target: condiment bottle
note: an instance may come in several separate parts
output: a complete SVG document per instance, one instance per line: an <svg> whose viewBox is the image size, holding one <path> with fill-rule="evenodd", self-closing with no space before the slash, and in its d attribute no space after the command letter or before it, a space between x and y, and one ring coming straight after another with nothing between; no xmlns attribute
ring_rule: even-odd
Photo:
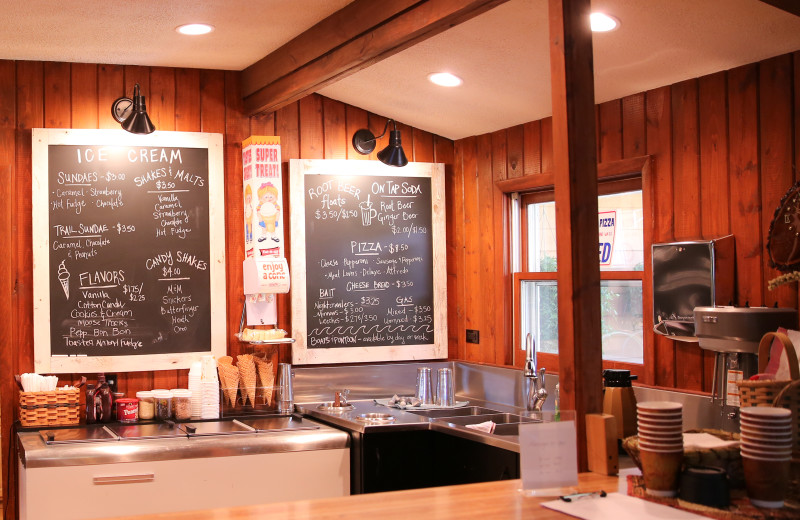
<svg viewBox="0 0 800 520"><path fill-rule="evenodd" d="M104 374L98 374L98 385L95 390L94 397L95 406L96 410L95 415L95 419L99 422L111 422L113 418L112 415L112 409L113 399L111 390L107 382L106 382Z"/></svg>
<svg viewBox="0 0 800 520"><path fill-rule="evenodd" d="M96 416L95 395L95 386L92 384L87 384L85 393L86 399L85 408L86 406L86 423L89 424L95 423L97 420Z"/></svg>

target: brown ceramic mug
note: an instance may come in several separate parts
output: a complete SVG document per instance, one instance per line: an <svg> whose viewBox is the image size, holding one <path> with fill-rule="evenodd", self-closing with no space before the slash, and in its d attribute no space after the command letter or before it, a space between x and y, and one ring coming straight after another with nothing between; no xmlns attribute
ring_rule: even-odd
<svg viewBox="0 0 800 520"><path fill-rule="evenodd" d="M678 486L683 458L683 450L681 449L674 451L652 451L644 449L640 449L640 458L642 466L642 472L647 493L654 496L667 497L673 497L677 495Z"/></svg>

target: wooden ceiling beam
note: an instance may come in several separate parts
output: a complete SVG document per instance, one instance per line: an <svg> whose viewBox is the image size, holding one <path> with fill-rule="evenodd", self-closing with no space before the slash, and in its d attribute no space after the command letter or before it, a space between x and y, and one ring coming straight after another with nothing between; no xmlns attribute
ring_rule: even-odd
<svg viewBox="0 0 800 520"><path fill-rule="evenodd" d="M797 16L800 16L800 3L796 0L760 0L762 2Z"/></svg>
<svg viewBox="0 0 800 520"><path fill-rule="evenodd" d="M242 88L245 112L249 115L274 111L326 86L503 3L508 0L396 0L377 2L373 0L356 0L344 8L328 17L275 51L244 70L242 76Z"/></svg>

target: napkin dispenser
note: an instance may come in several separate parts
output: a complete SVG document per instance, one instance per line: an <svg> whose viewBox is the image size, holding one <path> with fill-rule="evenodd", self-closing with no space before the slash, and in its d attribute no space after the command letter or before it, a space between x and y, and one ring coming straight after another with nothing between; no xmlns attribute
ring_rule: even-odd
<svg viewBox="0 0 800 520"><path fill-rule="evenodd" d="M694 308L700 306L711 306L730 305L734 296L734 271L735 249L733 234L718 239L652 244L652 262L654 331L677 340L697 342L694 320Z"/></svg>
<svg viewBox="0 0 800 520"><path fill-rule="evenodd" d="M285 258L269 257L250 257L243 260L243 287L245 295L245 301L247 320L247 325L258 325L275 324L277 320L275 301L275 294L288 293L290 289L290 276L287 262Z"/></svg>

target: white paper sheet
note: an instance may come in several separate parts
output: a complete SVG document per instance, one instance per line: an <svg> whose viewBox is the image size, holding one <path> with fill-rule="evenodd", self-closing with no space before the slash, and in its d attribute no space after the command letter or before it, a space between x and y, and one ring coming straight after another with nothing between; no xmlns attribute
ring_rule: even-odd
<svg viewBox="0 0 800 520"><path fill-rule="evenodd" d="M561 422L529 423L522 423L519 428L520 450L520 461L523 489L527 491L574 486L578 484L576 437L575 424L572 420Z"/></svg>
<svg viewBox="0 0 800 520"><path fill-rule="evenodd" d="M544 507L558 511L586 520L645 520L649 519L678 520L707 520L706 517L642 499L616 493L611 493L604 497L592 497L566 502L561 499L542 503Z"/></svg>
<svg viewBox="0 0 800 520"><path fill-rule="evenodd" d="M700 448L704 449L717 448L722 448L734 446L738 446L741 442L733 440L727 441L708 433L684 433L683 438L684 450L691 448Z"/></svg>

